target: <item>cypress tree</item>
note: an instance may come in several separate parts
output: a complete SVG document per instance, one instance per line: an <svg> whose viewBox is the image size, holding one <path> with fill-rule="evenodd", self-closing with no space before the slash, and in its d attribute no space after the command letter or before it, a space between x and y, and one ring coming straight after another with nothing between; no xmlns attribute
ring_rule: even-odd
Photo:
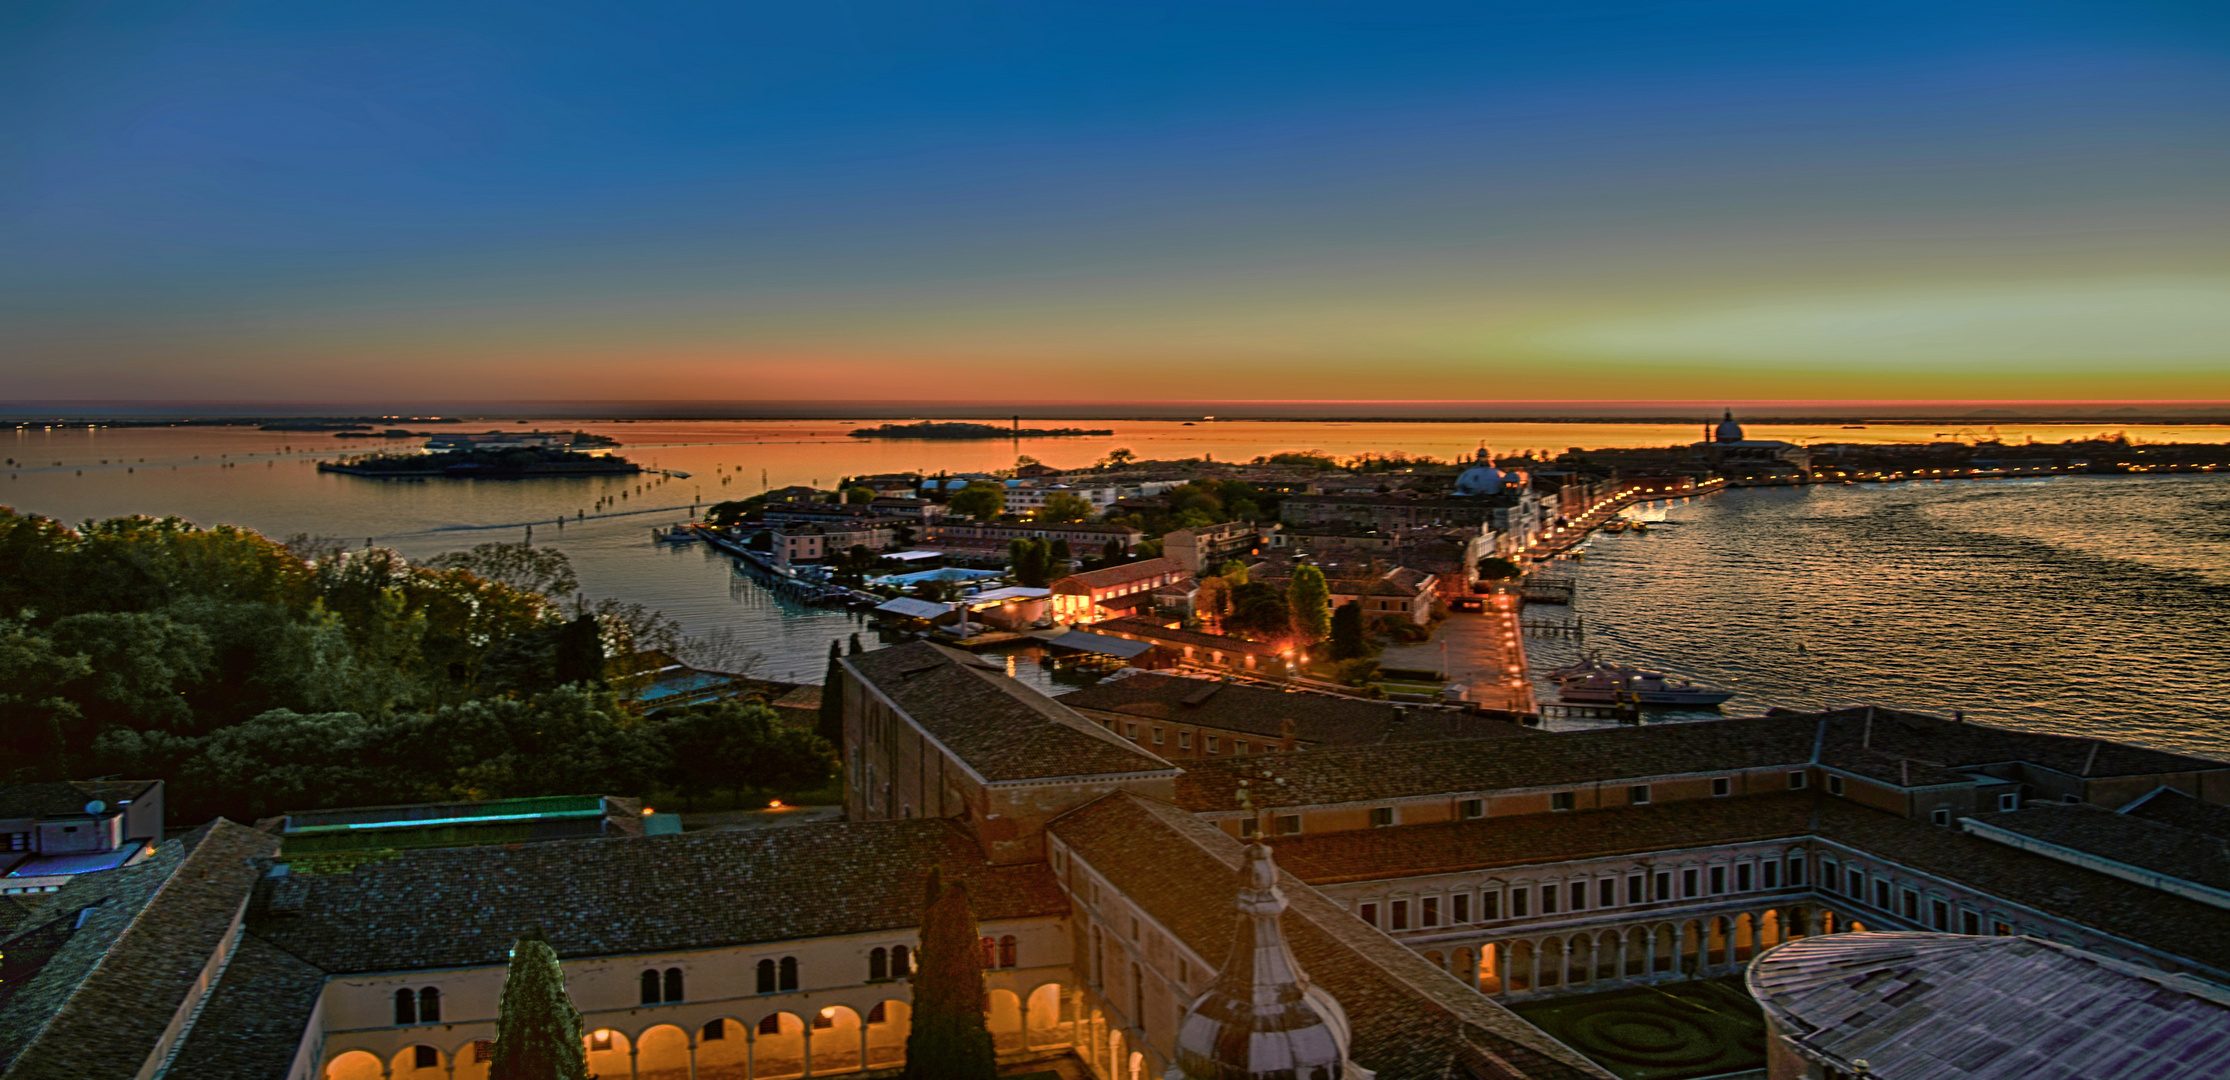
<svg viewBox="0 0 2230 1080"><path fill-rule="evenodd" d="M996 1053L984 1016L984 962L977 924L964 885L950 885L927 910L921 931L913 979L912 1027L907 1040L904 1080L996 1080Z"/></svg>
<svg viewBox="0 0 2230 1080"><path fill-rule="evenodd" d="M1330 623L1330 632L1333 658L1343 660L1357 657L1366 653L1363 612L1357 601L1351 601L1341 605L1333 611Z"/></svg>
<svg viewBox="0 0 2230 1080"><path fill-rule="evenodd" d="M593 614L584 611L560 630L557 638L554 668L555 682L559 684L585 683L597 686L604 685L605 656L601 624Z"/></svg>
<svg viewBox="0 0 2230 1080"><path fill-rule="evenodd" d="M843 697L844 675L840 665L842 654L838 639L832 639L816 725L816 733L833 747L841 750L843 743Z"/></svg>
<svg viewBox="0 0 2230 1080"><path fill-rule="evenodd" d="M558 957L539 927L526 929L515 942L499 1006L498 1028L489 1080L587 1080L588 1074L581 1015L567 996Z"/></svg>

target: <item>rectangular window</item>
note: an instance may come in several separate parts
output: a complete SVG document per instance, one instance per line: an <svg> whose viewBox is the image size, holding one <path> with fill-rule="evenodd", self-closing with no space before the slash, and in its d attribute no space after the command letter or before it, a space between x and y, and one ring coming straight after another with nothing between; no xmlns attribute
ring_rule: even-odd
<svg viewBox="0 0 2230 1080"><path fill-rule="evenodd" d="M1713 796L1726 796L1731 794L1731 781L1728 777L1713 778Z"/></svg>
<svg viewBox="0 0 2230 1080"><path fill-rule="evenodd" d="M1939 808L1931 811L1931 820L1934 825L1941 826L1947 826L1951 824L1951 813L1949 809Z"/></svg>
<svg viewBox="0 0 2230 1080"><path fill-rule="evenodd" d="M1806 882L1806 861L1801 855L1787 859L1787 884L1791 887L1802 887Z"/></svg>
<svg viewBox="0 0 2230 1080"><path fill-rule="evenodd" d="M1961 933L1969 935L1980 935L1980 918L1977 913L1970 911L1961 911Z"/></svg>
<svg viewBox="0 0 2230 1080"><path fill-rule="evenodd" d="M1890 893L1890 883L1877 878L1874 887L1873 906L1883 911L1891 910Z"/></svg>
<svg viewBox="0 0 2230 1080"><path fill-rule="evenodd" d="M1233 753L1240 755L1248 754L1250 748L1250 744L1243 740L1234 740L1233 747Z"/></svg>
<svg viewBox="0 0 2230 1080"><path fill-rule="evenodd" d="M1523 918L1529 915L1529 899L1531 895L1531 888L1519 887L1510 890L1510 917L1515 918Z"/></svg>
<svg viewBox="0 0 2230 1080"><path fill-rule="evenodd" d="M1569 905L1568 910L1575 911L1585 910L1587 905L1587 881L1576 881L1569 884Z"/></svg>
<svg viewBox="0 0 2230 1080"><path fill-rule="evenodd" d="M1374 827L1382 827L1394 825L1394 807L1377 807L1371 809L1369 816L1370 824Z"/></svg>
<svg viewBox="0 0 2230 1080"><path fill-rule="evenodd" d="M1553 914L1557 912L1558 891L1554 885L1542 885L1540 889L1540 910L1543 915Z"/></svg>
<svg viewBox="0 0 2230 1080"><path fill-rule="evenodd" d="M1420 906L1421 925L1425 927L1436 927L1440 925L1439 899L1435 897L1421 898Z"/></svg>
<svg viewBox="0 0 2230 1080"><path fill-rule="evenodd" d="M1744 863L1736 865L1736 892L1745 892L1752 891L1753 885L1753 868L1751 864Z"/></svg>
<svg viewBox="0 0 2230 1080"><path fill-rule="evenodd" d="M2019 793L2003 793L1998 796L1998 809L2002 812L2014 811L2019 809Z"/></svg>
<svg viewBox="0 0 2230 1080"><path fill-rule="evenodd" d="M1769 860L1761 863L1762 877L1762 888L1769 890L1778 889L1778 873L1780 865L1777 860Z"/></svg>
<svg viewBox="0 0 2230 1080"><path fill-rule="evenodd" d="M1803 771L1792 771L1787 774L1787 782L1789 790L1803 790L1807 785L1807 774Z"/></svg>
<svg viewBox="0 0 2230 1080"><path fill-rule="evenodd" d="M1206 737L1206 752L1209 754L1218 754L1220 751L1220 741L1218 736L1211 735Z"/></svg>
<svg viewBox="0 0 2230 1080"><path fill-rule="evenodd" d="M1948 931L1950 927L1949 907L1943 900L1931 901L1931 924L1935 930Z"/></svg>
<svg viewBox="0 0 2230 1080"><path fill-rule="evenodd" d="M1910 890L1903 890L1901 896L1904 918L1917 921L1919 917L1918 902L1918 897L1916 893Z"/></svg>
<svg viewBox="0 0 2230 1080"><path fill-rule="evenodd" d="M1135 723L1126 723L1126 736L1134 742L1138 740L1138 725Z"/></svg>
<svg viewBox="0 0 2230 1080"><path fill-rule="evenodd" d="M1458 924L1470 923L1470 893L1460 893L1451 895L1451 922Z"/></svg>
<svg viewBox="0 0 2230 1080"><path fill-rule="evenodd" d="M1725 866L1714 866L1709 868L1710 893L1715 895L1726 893L1727 875Z"/></svg>
<svg viewBox="0 0 2230 1080"><path fill-rule="evenodd" d="M1865 876L1863 872L1855 868L1847 868L1847 893L1854 898L1863 899L1865 895Z"/></svg>
<svg viewBox="0 0 2230 1080"><path fill-rule="evenodd" d="M1396 900L1391 903L1390 913L1391 917L1390 928L1394 930L1405 930L1409 928L1408 916L1409 912L1408 901L1402 900Z"/></svg>
<svg viewBox="0 0 2230 1080"><path fill-rule="evenodd" d="M1632 785L1629 789L1629 800L1632 805L1645 805L1650 803L1651 799L1650 785L1643 784L1639 785Z"/></svg>
<svg viewBox="0 0 2230 1080"><path fill-rule="evenodd" d="M1299 814L1281 815L1276 819L1278 835L1296 835L1302 831L1302 819Z"/></svg>
<svg viewBox="0 0 2230 1080"><path fill-rule="evenodd" d="M1193 746L1193 732L1187 730L1178 732L1178 740L1179 748L1183 750L1190 750Z"/></svg>
<svg viewBox="0 0 2230 1080"><path fill-rule="evenodd" d="M1251 817L1240 821L1240 834L1243 839L1250 839L1256 837L1258 833L1258 821Z"/></svg>
<svg viewBox="0 0 2230 1080"><path fill-rule="evenodd" d="M1660 872L1655 875L1655 884L1654 899L1660 901L1673 899L1672 876L1670 872Z"/></svg>
<svg viewBox="0 0 2230 1080"><path fill-rule="evenodd" d="M1700 895L1699 886L1700 882L1698 870L1691 868L1682 871L1682 897L1692 898Z"/></svg>
<svg viewBox="0 0 2230 1080"><path fill-rule="evenodd" d="M1378 925L1378 905L1374 903L1364 903L1358 907L1358 917L1363 921L1375 927Z"/></svg>
<svg viewBox="0 0 2230 1080"><path fill-rule="evenodd" d="M1480 894L1480 919L1483 922L1500 920L1500 903L1501 893L1497 890L1490 890Z"/></svg>
<svg viewBox="0 0 2230 1080"><path fill-rule="evenodd" d="M1156 745L1162 745L1164 742L1164 729L1158 726L1152 727L1152 742Z"/></svg>
<svg viewBox="0 0 2230 1080"><path fill-rule="evenodd" d="M1467 799L1459 802L1459 817L1466 819L1473 819L1485 817L1484 799Z"/></svg>
<svg viewBox="0 0 2230 1080"><path fill-rule="evenodd" d="M1646 899L1646 875L1635 875L1627 878L1626 900L1627 904L1632 905L1644 903Z"/></svg>
<svg viewBox="0 0 2230 1080"><path fill-rule="evenodd" d="M1844 793L1843 777L1831 775L1827 779L1827 789L1831 795L1841 797Z"/></svg>
<svg viewBox="0 0 2230 1080"><path fill-rule="evenodd" d="M2002 922L1993 922L1993 934L1996 936L2012 936L2012 929L2009 924Z"/></svg>
<svg viewBox="0 0 2230 1080"><path fill-rule="evenodd" d="M1616 906L1617 902L1617 879L1613 878L1600 879L1598 890L1598 901L1597 906L1606 908Z"/></svg>
<svg viewBox="0 0 2230 1080"><path fill-rule="evenodd" d="M1569 811L1575 809L1576 800L1574 792L1557 792L1551 794L1551 811Z"/></svg>

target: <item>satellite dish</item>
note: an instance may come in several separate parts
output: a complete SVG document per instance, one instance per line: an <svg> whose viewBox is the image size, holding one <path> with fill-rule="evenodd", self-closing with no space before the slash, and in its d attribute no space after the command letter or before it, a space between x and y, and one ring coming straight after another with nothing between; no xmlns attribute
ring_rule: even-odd
<svg viewBox="0 0 2230 1080"><path fill-rule="evenodd" d="M104 801L96 799L86 804L85 811L88 815L98 815L102 813L107 809L107 805Z"/></svg>

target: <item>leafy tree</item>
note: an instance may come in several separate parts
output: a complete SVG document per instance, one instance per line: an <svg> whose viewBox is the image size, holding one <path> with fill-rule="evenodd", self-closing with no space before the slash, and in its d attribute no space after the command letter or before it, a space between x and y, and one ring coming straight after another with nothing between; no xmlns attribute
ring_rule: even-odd
<svg viewBox="0 0 2230 1080"><path fill-rule="evenodd" d="M1365 634L1364 614L1358 601L1350 601L1340 605L1333 611L1330 623L1330 636L1332 656L1336 660L1349 660L1364 655L1368 650Z"/></svg>
<svg viewBox="0 0 2230 1080"><path fill-rule="evenodd" d="M554 597L568 596L578 591L579 582L567 556L556 548L498 542L478 545L466 551L445 553L426 560L426 565L438 569L462 570L484 579L501 583L520 591Z"/></svg>
<svg viewBox="0 0 2230 1080"><path fill-rule="evenodd" d="M1048 551L1048 578L1056 580L1068 574L1073 561L1073 553L1069 542L1063 538L1051 539Z"/></svg>
<svg viewBox="0 0 2230 1080"><path fill-rule="evenodd" d="M1329 588L1322 570L1313 565L1304 564L1296 567L1288 589L1288 596L1295 630L1308 642L1320 641L1330 633L1331 612Z"/></svg>
<svg viewBox="0 0 2230 1080"><path fill-rule="evenodd" d="M1110 451L1107 456L1109 463L1117 467L1126 464L1136 459L1135 452L1128 448L1118 448Z"/></svg>
<svg viewBox="0 0 2230 1080"><path fill-rule="evenodd" d="M539 927L526 930L515 941L499 1005L498 1028L488 1080L589 1080L581 1015L567 994L559 958Z"/></svg>
<svg viewBox="0 0 2230 1080"><path fill-rule="evenodd" d="M865 486L853 486L843 490L843 501L849 505L861 505L869 503L877 497L875 491Z"/></svg>
<svg viewBox="0 0 2230 1080"><path fill-rule="evenodd" d="M1523 575L1523 570L1518 564L1509 559L1497 557L1488 557L1480 560L1476 566L1480 579L1498 581L1513 579Z"/></svg>
<svg viewBox="0 0 2230 1080"><path fill-rule="evenodd" d="M601 687L605 681L605 660L602 627L595 616L584 610L558 632L555 645L554 672L555 683L561 685L578 683Z"/></svg>
<svg viewBox="0 0 2230 1080"><path fill-rule="evenodd" d="M1245 564L1236 560L1230 560L1221 564L1215 573L1234 587L1245 585L1249 583L1249 575Z"/></svg>
<svg viewBox="0 0 2230 1080"><path fill-rule="evenodd" d="M1068 492L1057 491L1048 495L1043 505L1036 510L1033 516L1035 520L1048 523L1072 523L1089 521L1097 514L1097 510L1090 501L1081 496Z"/></svg>
<svg viewBox="0 0 2230 1080"><path fill-rule="evenodd" d="M1044 539L1018 539L1010 542L1010 563L1019 584L1026 587L1044 587L1052 575L1051 547Z"/></svg>
<svg viewBox="0 0 2230 1080"><path fill-rule="evenodd" d="M1105 565L1115 565L1124 561L1126 554L1122 541L1118 539L1110 539L1103 545L1100 558Z"/></svg>
<svg viewBox="0 0 2230 1080"><path fill-rule="evenodd" d="M971 516L981 521L989 521L1003 514L1005 507L1005 489L1003 485L990 481L978 480L970 483L960 491L952 495L949 501L950 512Z"/></svg>
<svg viewBox="0 0 2230 1080"><path fill-rule="evenodd" d="M1221 577L1211 575L1202 579L1201 584L1193 599L1194 612L1201 618L1218 626L1232 614L1232 585Z"/></svg>
<svg viewBox="0 0 2230 1080"><path fill-rule="evenodd" d="M768 705L731 699L662 714L658 728L666 743L676 789L689 799L714 791L784 791L817 788L829 781L835 765L831 744L819 735L784 724Z"/></svg>
<svg viewBox="0 0 2230 1080"><path fill-rule="evenodd" d="M720 528L730 527L757 516L762 512L766 499L763 494L742 500L719 502L706 511L704 519L707 523Z"/></svg>
<svg viewBox="0 0 2230 1080"><path fill-rule="evenodd" d="M83 734L88 739L104 726L155 727L178 732L192 729L193 713L182 692L208 675L213 658L207 635L196 627L174 621L167 614L138 612L88 613L67 616L54 622L48 632L57 651L88 658L91 668L69 687L69 696L80 704L92 729Z"/></svg>
<svg viewBox="0 0 2230 1080"><path fill-rule="evenodd" d="M81 731L82 711L63 692L64 685L91 675L92 663L86 656L58 651L51 639L18 623L0 620L0 780L28 780L40 775L65 775L71 770L65 758L73 735Z"/></svg>
<svg viewBox="0 0 2230 1080"><path fill-rule="evenodd" d="M1225 630L1258 640L1283 638L1291 632L1293 619L1290 607L1283 591L1269 584L1250 582L1232 587L1232 613L1224 621Z"/></svg>
<svg viewBox="0 0 2230 1080"><path fill-rule="evenodd" d="M905 1080L994 1080L998 1073L994 1046L984 1018L984 963L977 923L964 886L955 884L946 887L925 913L915 959L911 1027L906 1046Z"/></svg>

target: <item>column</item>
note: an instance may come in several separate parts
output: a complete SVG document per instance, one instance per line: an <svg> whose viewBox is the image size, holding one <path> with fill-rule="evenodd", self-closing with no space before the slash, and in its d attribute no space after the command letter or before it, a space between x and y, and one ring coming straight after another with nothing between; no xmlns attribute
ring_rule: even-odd
<svg viewBox="0 0 2230 1080"><path fill-rule="evenodd" d="M1617 981L1622 982L1629 978L1629 966L1630 928L1621 927L1619 931L1617 958Z"/></svg>
<svg viewBox="0 0 2230 1080"><path fill-rule="evenodd" d="M746 1079L755 1078L755 1041L757 1026L756 1022L747 1022L742 1025L744 1029L746 1048Z"/></svg>
<svg viewBox="0 0 2230 1080"><path fill-rule="evenodd" d="M697 1080L696 1052L702 1028L701 1025L698 1029L687 1032L687 1041L689 1068L689 1080Z"/></svg>
<svg viewBox="0 0 2230 1080"><path fill-rule="evenodd" d="M1531 957L1531 976L1528 986L1528 993L1537 992L1540 986L1541 960L1542 949L1540 943L1536 941L1529 950Z"/></svg>
<svg viewBox="0 0 2230 1080"><path fill-rule="evenodd" d="M1029 1001L1029 995L1025 994L1020 997L1018 1009L1020 1018L1022 1047L1026 1053L1030 1048Z"/></svg>
<svg viewBox="0 0 2230 1080"><path fill-rule="evenodd" d="M803 1077L813 1077L813 1053L811 1032L814 1028L813 1020L817 1016L817 1012L808 1009L802 1019Z"/></svg>
<svg viewBox="0 0 2230 1080"><path fill-rule="evenodd" d="M630 1040L630 1080L639 1080L639 1036Z"/></svg>

